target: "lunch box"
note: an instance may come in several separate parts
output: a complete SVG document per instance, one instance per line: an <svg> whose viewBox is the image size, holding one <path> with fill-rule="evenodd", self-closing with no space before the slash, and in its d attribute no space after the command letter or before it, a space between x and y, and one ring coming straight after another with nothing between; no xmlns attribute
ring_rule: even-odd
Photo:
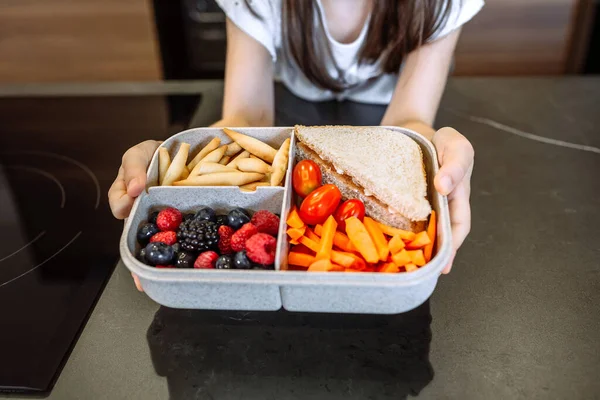
<svg viewBox="0 0 600 400"><path fill-rule="evenodd" d="M126 221L120 244L120 252L124 263L131 272L137 275L146 294L159 304L174 308L198 309L274 311L283 308L289 311L308 312L387 314L401 313L417 307L426 301L433 292L441 272L452 256L450 223L447 199L434 190L433 179L438 170L437 156L433 145L420 134L403 128L391 127L386 128L408 136L417 142L422 150L428 185L428 198L438 217L437 235L435 255L429 263L415 271L407 273L356 273L287 271L287 256L289 249L286 220L294 199L291 174L295 156L295 138L292 127L270 127L266 128L235 128L240 132L252 136L278 149L286 138L291 137L290 157L284 187L260 186L253 192L245 192L236 187L158 187L158 151L154 155L148 170L148 189L135 200L130 216ZM140 247L136 241L136 234L151 212L167 207L174 207L185 213L197 210L202 206L210 206L218 212L226 212L235 207L241 207L256 211L265 209L281 216L275 265L275 270L158 269L144 264L134 257ZM190 143L193 153L217 136L226 144L232 141L218 128L195 128L174 135L162 144L174 156L181 142Z"/></svg>

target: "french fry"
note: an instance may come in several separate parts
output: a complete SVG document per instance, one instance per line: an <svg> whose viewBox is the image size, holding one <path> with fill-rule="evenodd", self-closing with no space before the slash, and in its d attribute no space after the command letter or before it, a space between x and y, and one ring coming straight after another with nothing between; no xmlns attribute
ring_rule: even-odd
<svg viewBox="0 0 600 400"><path fill-rule="evenodd" d="M235 142L233 142L229 144L226 152L225 155L226 156L232 157L233 156L239 152L242 151L242 147L237 143Z"/></svg>
<svg viewBox="0 0 600 400"><path fill-rule="evenodd" d="M242 159L244 159L250 157L250 153L247 151L245 150L243 151L232 159L230 161L227 165L228 167L237 168L237 162Z"/></svg>
<svg viewBox="0 0 600 400"><path fill-rule="evenodd" d="M188 169L191 171L205 156L219 147L221 141L219 137L215 137L203 148L197 154L188 165Z"/></svg>
<svg viewBox="0 0 600 400"><path fill-rule="evenodd" d="M272 172L271 176L270 181L271 186L279 186L283 180L286 172L289 156L290 143L291 139L287 138L277 152L272 165Z"/></svg>
<svg viewBox="0 0 600 400"><path fill-rule="evenodd" d="M259 186L269 186L269 184L265 182L255 182L240 186L240 189L244 191L251 192L255 191Z"/></svg>
<svg viewBox="0 0 600 400"><path fill-rule="evenodd" d="M187 167L188 166L184 166L184 167L181 174L180 179L187 179L187 177L189 177L190 172Z"/></svg>
<svg viewBox="0 0 600 400"><path fill-rule="evenodd" d="M250 158L259 159L261 158L256 156L252 154L251 153Z"/></svg>
<svg viewBox="0 0 600 400"><path fill-rule="evenodd" d="M245 172L256 172L265 174L271 172L271 166L260 159L246 158L244 159L240 159L237 163L237 167L240 171Z"/></svg>
<svg viewBox="0 0 600 400"><path fill-rule="evenodd" d="M272 163L275 157L277 150L276 150L267 144L257 139L232 130L227 128L223 128L223 130L231 139L237 143L243 148L253 154L259 157L268 163Z"/></svg>
<svg viewBox="0 0 600 400"><path fill-rule="evenodd" d="M198 175L198 171L201 163L208 162L218 163L223 156L227 148L227 145L223 145L207 154L192 170L189 175L193 176Z"/></svg>
<svg viewBox="0 0 600 400"><path fill-rule="evenodd" d="M189 154L190 144L186 143L181 143L179 149L177 153L173 159L165 175L162 185L165 186L170 186L174 182L180 178L183 170L186 166L186 162Z"/></svg>
<svg viewBox="0 0 600 400"><path fill-rule="evenodd" d="M224 156L219 162L219 164L223 165L227 165L229 162L231 158L230 156Z"/></svg>
<svg viewBox="0 0 600 400"><path fill-rule="evenodd" d="M169 167L171 162L170 160L170 156L168 150L164 147L160 147L159 150L159 185L161 185L164 180L164 178Z"/></svg>
<svg viewBox="0 0 600 400"><path fill-rule="evenodd" d="M203 175L216 173L231 172L237 172L237 170L218 163L210 162L202 162L198 164L198 170L197 168L198 175Z"/></svg>
<svg viewBox="0 0 600 400"><path fill-rule="evenodd" d="M222 172L220 173L216 173L203 175L191 176L185 180L175 182L173 186L241 186L258 181L263 177L263 174L257 173L233 172Z"/></svg>

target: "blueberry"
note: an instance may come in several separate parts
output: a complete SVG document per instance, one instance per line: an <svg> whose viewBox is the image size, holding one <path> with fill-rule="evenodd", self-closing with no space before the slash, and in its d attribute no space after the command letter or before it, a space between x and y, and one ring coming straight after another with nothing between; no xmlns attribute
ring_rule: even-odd
<svg viewBox="0 0 600 400"><path fill-rule="evenodd" d="M251 269L252 267L252 263L248 258L244 249L243 251L237 252L234 257L233 262L234 268L239 269Z"/></svg>
<svg viewBox="0 0 600 400"><path fill-rule="evenodd" d="M138 242L142 245L146 245L154 234L158 233L159 231L158 227L153 223L145 223L145 224L141 226L137 233L137 238Z"/></svg>
<svg viewBox="0 0 600 400"><path fill-rule="evenodd" d="M153 242L155 243L150 243L145 247L146 253L146 259L150 265L168 265L172 263L175 254L172 247L164 243L160 242Z"/></svg>
<svg viewBox="0 0 600 400"><path fill-rule="evenodd" d="M246 223L250 222L250 216L246 210L240 208L236 208L229 212L228 217L228 225L235 230L240 229Z"/></svg>
<svg viewBox="0 0 600 400"><path fill-rule="evenodd" d="M195 215L194 213L188 213L183 216L183 221L186 221L194 219Z"/></svg>
<svg viewBox="0 0 600 400"><path fill-rule="evenodd" d="M144 247L139 251L138 256L138 260L144 263L147 263L146 256L146 248Z"/></svg>
<svg viewBox="0 0 600 400"><path fill-rule="evenodd" d="M183 251L176 254L176 258L175 265L178 268L193 268L194 262L196 258L192 253Z"/></svg>
<svg viewBox="0 0 600 400"><path fill-rule="evenodd" d="M157 218L157 217L159 213L160 212L156 211L152 213L151 213L148 219L148 222L155 224L156 224Z"/></svg>
<svg viewBox="0 0 600 400"><path fill-rule="evenodd" d="M217 221L216 220L216 214L214 210L212 208L208 207L203 207L196 213L194 218L197 220L207 220L213 222Z"/></svg>
<svg viewBox="0 0 600 400"><path fill-rule="evenodd" d="M218 215L216 218L216 223L218 227L225 225L228 225L228 216L226 215Z"/></svg>
<svg viewBox="0 0 600 400"><path fill-rule="evenodd" d="M232 269L233 267L233 262L231 257L227 255L221 255L217 260L215 266L215 268L220 269Z"/></svg>

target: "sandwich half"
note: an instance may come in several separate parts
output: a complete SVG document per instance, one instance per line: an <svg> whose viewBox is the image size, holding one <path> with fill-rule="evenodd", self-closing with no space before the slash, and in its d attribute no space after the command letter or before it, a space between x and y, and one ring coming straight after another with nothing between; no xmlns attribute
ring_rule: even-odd
<svg viewBox="0 0 600 400"><path fill-rule="evenodd" d="M431 212L431 206L427 199L427 183L422 153L418 144L408 136L381 127L321 126L309 127L296 125L296 161L307 159L316 162L322 172L324 184L334 184L341 190L343 200L358 199L364 203L367 215L385 224L401 229L417 232L424 230L427 219Z"/></svg>

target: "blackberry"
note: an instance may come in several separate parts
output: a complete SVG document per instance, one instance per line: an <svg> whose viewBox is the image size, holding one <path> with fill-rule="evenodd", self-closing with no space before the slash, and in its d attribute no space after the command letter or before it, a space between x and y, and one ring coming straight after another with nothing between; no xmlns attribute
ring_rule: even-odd
<svg viewBox="0 0 600 400"><path fill-rule="evenodd" d="M228 225L228 216L226 215L220 215L216 216L216 223L218 227L225 225Z"/></svg>
<svg viewBox="0 0 600 400"><path fill-rule="evenodd" d="M148 222L154 224L156 224L157 217L159 213L160 212L156 211L152 213L151 213L148 219Z"/></svg>
<svg viewBox="0 0 600 400"><path fill-rule="evenodd" d="M214 222L203 220L194 219L182 222L177 232L177 236L181 249L192 252L201 252L209 250L217 250L219 238L218 231L218 226Z"/></svg>
<svg viewBox="0 0 600 400"><path fill-rule="evenodd" d="M196 258L194 254L187 252L183 251L181 252L176 254L175 259L176 257L175 266L178 268L193 268L194 262Z"/></svg>
<svg viewBox="0 0 600 400"><path fill-rule="evenodd" d="M230 269L234 268L232 259L230 256L226 255L221 255L216 261L215 268L218 269Z"/></svg>
<svg viewBox="0 0 600 400"><path fill-rule="evenodd" d="M188 213L183 216L183 220L185 221L189 220L194 219L195 215L194 213Z"/></svg>

